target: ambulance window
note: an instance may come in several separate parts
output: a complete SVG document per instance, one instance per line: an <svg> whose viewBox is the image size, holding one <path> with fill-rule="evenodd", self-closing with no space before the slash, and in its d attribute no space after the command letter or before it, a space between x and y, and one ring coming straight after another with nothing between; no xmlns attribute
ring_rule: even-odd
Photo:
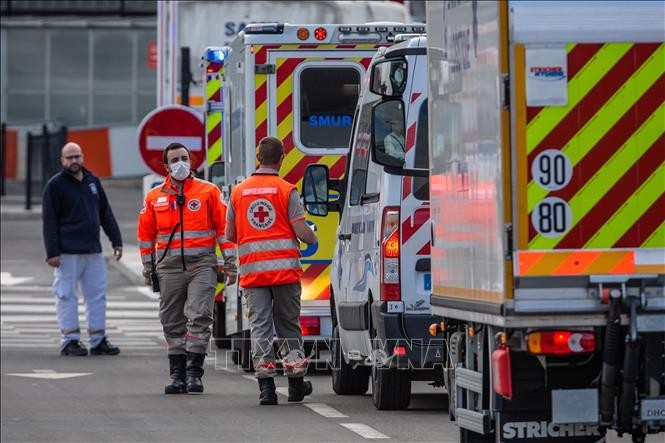
<svg viewBox="0 0 665 443"><path fill-rule="evenodd" d="M347 148L351 134L354 111L358 100L360 85L360 72L353 68L346 68L314 67L304 69L300 75L299 139L301 145L307 148Z"/></svg>
<svg viewBox="0 0 665 443"><path fill-rule="evenodd" d="M360 204L361 196L365 193L370 151L372 103L368 103L363 106L358 116L356 138L352 148L354 148L351 169L351 177L349 199L349 204L353 206Z"/></svg>
<svg viewBox="0 0 665 443"><path fill-rule="evenodd" d="M427 100L424 100L420 107L417 124L415 153L414 168L429 169L428 142L428 107ZM415 197L421 200L429 200L429 181L427 177L414 177L413 186Z"/></svg>

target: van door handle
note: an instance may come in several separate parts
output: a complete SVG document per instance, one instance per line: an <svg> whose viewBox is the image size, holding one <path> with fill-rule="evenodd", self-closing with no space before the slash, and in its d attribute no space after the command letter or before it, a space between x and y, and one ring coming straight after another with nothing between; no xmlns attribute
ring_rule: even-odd
<svg viewBox="0 0 665 443"><path fill-rule="evenodd" d="M338 239L341 240L350 240L351 238L351 234L349 233L347 234L341 233L339 234L338 235Z"/></svg>

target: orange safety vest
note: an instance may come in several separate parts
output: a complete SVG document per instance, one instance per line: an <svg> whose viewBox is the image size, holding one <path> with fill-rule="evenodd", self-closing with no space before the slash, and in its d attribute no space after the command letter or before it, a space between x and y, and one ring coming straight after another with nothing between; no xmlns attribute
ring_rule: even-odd
<svg viewBox="0 0 665 443"><path fill-rule="evenodd" d="M196 256L215 253L216 242L222 247L227 242L224 235L225 227L225 210L222 206L222 196L218 187L209 182L192 177L185 180L183 189L184 203L182 208L183 252L185 256ZM152 253L156 253L155 263L165 254L166 246L173 232L173 236L166 256L181 255L181 244L180 209L177 203L178 190L171 184L170 175L163 184L150 190L146 196L138 220L138 239L142 263L146 264L153 262Z"/></svg>
<svg viewBox="0 0 665 443"><path fill-rule="evenodd" d="M288 205L289 195L296 187L274 174L256 173L234 187L231 196L231 204L234 210L238 246L239 266L239 282L241 287L258 287L292 283L300 280L303 272L300 263L300 245L291 224L292 220L288 220Z"/></svg>
<svg viewBox="0 0 665 443"><path fill-rule="evenodd" d="M225 239L223 243L220 246L221 251L224 258L235 257L236 244ZM222 201L221 204L222 212L222 216L224 223L226 222L227 204Z"/></svg>

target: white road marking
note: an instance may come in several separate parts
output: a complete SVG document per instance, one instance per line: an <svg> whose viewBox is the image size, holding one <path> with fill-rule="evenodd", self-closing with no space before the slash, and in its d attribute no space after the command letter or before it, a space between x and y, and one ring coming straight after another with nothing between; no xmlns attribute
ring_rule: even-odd
<svg viewBox="0 0 665 443"><path fill-rule="evenodd" d="M150 287L139 287L133 289L135 290L148 298L152 300L159 300L160 296L160 293L154 293Z"/></svg>
<svg viewBox="0 0 665 443"><path fill-rule="evenodd" d="M7 375L11 376L20 377L30 378L47 379L55 380L56 379L63 379L79 377L93 374L91 373L57 373L53 372L51 373L8 373Z"/></svg>
<svg viewBox="0 0 665 443"><path fill-rule="evenodd" d="M34 277L14 277L11 273L7 272L0 272L0 286L13 286L33 280Z"/></svg>
<svg viewBox="0 0 665 443"><path fill-rule="evenodd" d="M348 416L329 406L323 403L304 403L304 405L320 415L327 418L347 418Z"/></svg>
<svg viewBox="0 0 665 443"><path fill-rule="evenodd" d="M361 423L340 423L340 425L363 437L367 439L389 439L390 437L378 431L371 427Z"/></svg>

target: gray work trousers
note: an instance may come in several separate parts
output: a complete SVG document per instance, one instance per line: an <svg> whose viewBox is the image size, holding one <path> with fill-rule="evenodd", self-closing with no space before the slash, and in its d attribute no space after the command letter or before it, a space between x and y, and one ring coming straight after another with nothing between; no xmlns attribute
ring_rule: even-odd
<svg viewBox="0 0 665 443"><path fill-rule="evenodd" d="M298 282L288 284L249 288L243 288L251 331L251 346L256 378L274 377L276 373L275 366L275 355L273 347L273 336L275 331L278 341L278 352L281 357L285 375L292 377L303 377L307 370L307 361L303 349L302 334L299 321L300 311L301 284L299 280Z"/></svg>
<svg viewBox="0 0 665 443"><path fill-rule="evenodd" d="M160 287L160 304L159 315L167 345L168 354L183 354L187 352L200 353L206 354L211 334L212 312L217 276L215 267L209 266L201 266L183 272L169 273L158 272Z"/></svg>

